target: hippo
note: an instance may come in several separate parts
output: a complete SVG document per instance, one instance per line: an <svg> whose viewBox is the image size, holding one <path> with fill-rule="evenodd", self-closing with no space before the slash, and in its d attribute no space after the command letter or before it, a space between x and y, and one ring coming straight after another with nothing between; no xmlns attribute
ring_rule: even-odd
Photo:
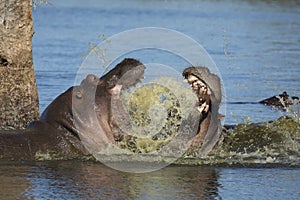
<svg viewBox="0 0 300 200"><path fill-rule="evenodd" d="M46 156L59 159L81 158L83 156L90 154L90 146L98 147L97 151L114 142L114 136L110 128L113 121L110 111L111 98L117 97L120 91L136 84L144 77L145 66L137 60L130 58L126 58L105 75L100 78L90 74L83 80L79 86L73 86L57 97L45 110L42 114L40 120L30 123L27 129L22 130L0 131L0 159L29 160L42 158ZM93 137L98 133L102 137Z"/></svg>
<svg viewBox="0 0 300 200"><path fill-rule="evenodd" d="M194 138L188 153L195 151L199 152L201 154L206 154L213 149L219 138L222 130L221 125L221 116L218 111L221 101L222 96L221 91L221 85L219 77L216 75L211 73L208 68L199 66L197 67L190 67L185 69L182 74L185 80L189 84L191 88L198 98L198 105L196 105L196 108L199 112L201 114L199 124L198 133Z"/></svg>
<svg viewBox="0 0 300 200"><path fill-rule="evenodd" d="M286 91L282 92L284 93L274 96L273 96L269 98L259 101L259 103L266 105L275 106L284 108L294 104L294 100L299 100L299 97L293 96L288 95Z"/></svg>

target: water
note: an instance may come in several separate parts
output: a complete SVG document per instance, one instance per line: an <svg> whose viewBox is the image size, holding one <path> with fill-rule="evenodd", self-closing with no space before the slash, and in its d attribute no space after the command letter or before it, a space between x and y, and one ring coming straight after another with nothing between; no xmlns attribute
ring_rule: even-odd
<svg viewBox="0 0 300 200"><path fill-rule="evenodd" d="M97 44L103 40L98 36L103 34L107 37L132 28L149 27L162 27L177 30L193 38L207 50L217 65L223 80L226 97L226 113L225 123L230 124L243 121L246 116L253 122L275 119L285 113L254 103L263 99L285 91L292 95L300 96L299 82L300 78L300 5L295 1L282 1L275 3L268 1L247 1L241 2L233 0L221 1L176 0L164 1L153 0L103 1L66 1L50 1L53 6L41 6L33 11L34 20L33 55L39 94L41 112L58 95L73 85L76 73L84 59L83 55L87 54L90 42ZM9 162L0 164L1 188L0 199L195 199L299 199L300 168L236 168L171 166L155 172L143 174L131 174L115 171L97 163L74 161L60 161L56 162L27 163ZM154 51L132 53L143 63L153 62L173 66L180 73L188 64L169 55L165 57ZM249 104L238 104L234 102L253 102Z"/></svg>
<svg viewBox="0 0 300 200"><path fill-rule="evenodd" d="M116 171L105 166L99 163L85 162L61 161L57 162L28 163L1 163L0 168L1 187L0 198L3 199L150 199L240 199L298 199L300 194L298 187L299 185L300 170L287 168L234 168L200 167L173 166L149 173L135 174Z"/></svg>

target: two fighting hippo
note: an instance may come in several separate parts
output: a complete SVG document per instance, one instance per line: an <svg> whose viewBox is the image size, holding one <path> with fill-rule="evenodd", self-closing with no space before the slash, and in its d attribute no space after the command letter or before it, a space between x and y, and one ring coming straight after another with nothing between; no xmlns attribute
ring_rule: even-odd
<svg viewBox="0 0 300 200"><path fill-rule="evenodd" d="M145 66L140 62L134 59L127 58L117 65L110 71L100 78L93 75L89 75L83 80L79 86L73 86L59 96L45 109L39 121L32 122L27 129L23 130L2 131L0 134L0 158L5 159L37 159L39 156L63 159L78 158L104 149L108 146L113 145L118 142L120 135L112 131L117 125L115 118L111 110L112 103L122 113L124 109L120 100L120 96L121 90L124 90L139 83L144 76ZM193 119L197 120L195 134L190 144L190 149L196 149L205 154L209 152L218 141L222 129L220 121L220 116L218 112L222 96L220 80L217 75L212 74L206 67L190 67L184 70L183 75L184 79L188 82L197 98L197 105L194 106L199 116Z"/></svg>

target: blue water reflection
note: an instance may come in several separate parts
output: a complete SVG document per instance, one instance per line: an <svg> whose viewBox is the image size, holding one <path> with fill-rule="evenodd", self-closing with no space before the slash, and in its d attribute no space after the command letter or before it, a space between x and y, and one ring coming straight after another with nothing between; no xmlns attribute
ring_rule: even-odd
<svg viewBox="0 0 300 200"><path fill-rule="evenodd" d="M55 161L53 162L29 163L5 163L1 162L0 169L1 186L0 193L0 198L11 199L117 199L226 199L298 199L300 193L298 189L300 173L300 169L288 168L228 168L171 166L155 172L138 174L116 171L105 166L100 163L73 161Z"/></svg>

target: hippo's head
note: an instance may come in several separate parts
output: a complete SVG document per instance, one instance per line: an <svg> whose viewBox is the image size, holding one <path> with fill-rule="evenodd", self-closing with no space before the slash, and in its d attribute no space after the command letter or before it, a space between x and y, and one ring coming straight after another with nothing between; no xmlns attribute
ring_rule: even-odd
<svg viewBox="0 0 300 200"><path fill-rule="evenodd" d="M210 112L211 117L208 124L204 125L209 127L204 127L200 125L201 128L207 129L202 145L199 151L201 154L205 154L209 152L215 145L219 138L221 130L220 118L219 113L219 108L221 101L222 94L221 93L221 86L219 77L217 75L210 73L209 69L205 67L189 67L184 70L182 74L185 79L189 84L194 92L198 96L199 102L199 107L196 108L201 112L207 108L206 112ZM206 95L208 99L209 97L210 105L208 105L200 100L205 99Z"/></svg>
<svg viewBox="0 0 300 200"><path fill-rule="evenodd" d="M215 103L216 103L218 107L221 101L221 86L219 77L217 75L210 73L209 69L205 67L189 67L184 70L182 75L189 84L197 96L201 95L201 94L205 93L209 94L214 102Z"/></svg>
<svg viewBox="0 0 300 200"><path fill-rule="evenodd" d="M74 86L70 88L65 92L59 96L46 108L41 117L41 121L46 122L52 126L66 138L66 140L73 144L73 146L83 152L87 153L86 149L94 152L102 149L114 140L113 136L111 132L110 124L111 112L110 114L111 100L112 96L120 93L121 89L125 89L140 82L140 79L144 77L145 66L140 62L134 59L129 59L127 58L117 65L100 79L94 75L89 75L83 80L79 86Z"/></svg>
<svg viewBox="0 0 300 200"><path fill-rule="evenodd" d="M82 81L80 86L74 88L73 93L72 104L73 122L76 132L80 139L87 148L94 153L101 150L110 143L114 143L114 136L111 129L113 118L111 108L112 104L119 103L111 99L119 96L121 89L126 89L131 86L135 85L141 81L140 79L144 78L144 74L145 66L140 62L134 59L126 58L106 74L99 79L99 78L94 75L89 75Z"/></svg>
<svg viewBox="0 0 300 200"><path fill-rule="evenodd" d="M139 80L143 78L144 78L144 74L145 66L140 62L134 59L129 58L125 58L122 62L118 64L111 70L103 76L101 77L99 82L100 84L104 84L106 88L111 89L115 87L117 85L122 85L123 90L124 89L134 85L142 81Z"/></svg>

